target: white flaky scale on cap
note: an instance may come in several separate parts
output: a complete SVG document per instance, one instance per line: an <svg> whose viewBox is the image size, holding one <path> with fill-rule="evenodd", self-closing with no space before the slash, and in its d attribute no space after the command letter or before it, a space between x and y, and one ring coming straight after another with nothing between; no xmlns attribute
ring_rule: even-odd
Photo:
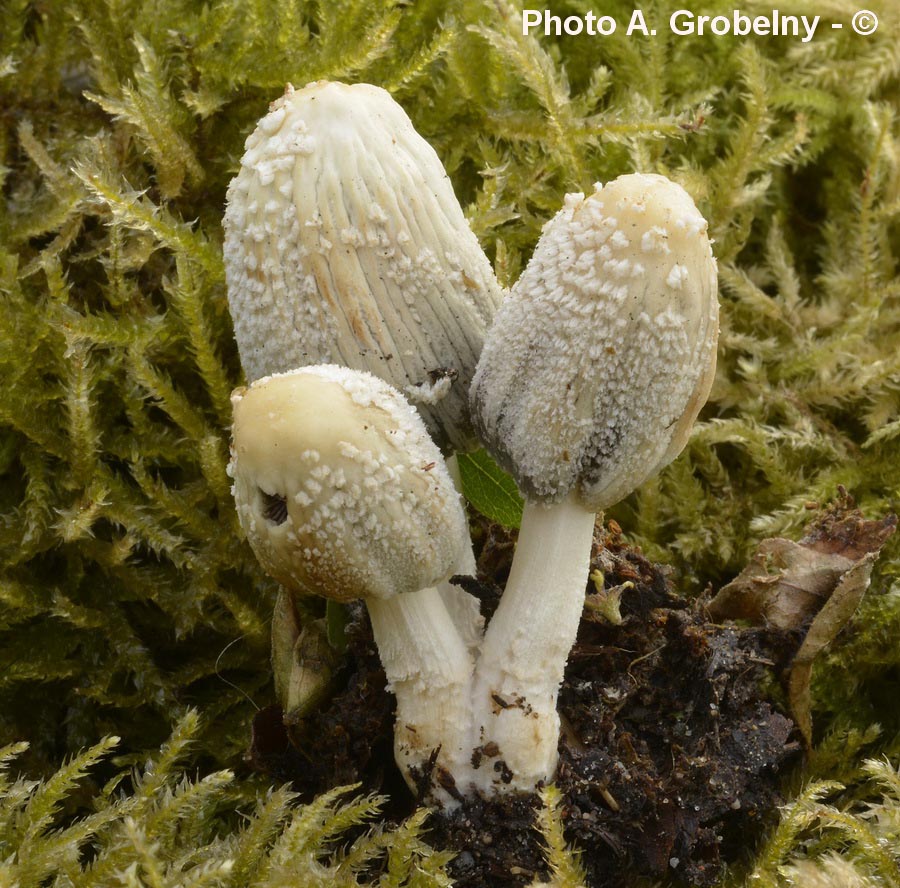
<svg viewBox="0 0 900 888"><path fill-rule="evenodd" d="M411 785L439 746L438 763L451 772L465 756L473 660L434 585L448 578L468 542L467 522L460 499L438 450L414 409L392 387L370 374L332 365L319 365L261 378L232 396L234 416L231 473L239 518L257 557L267 572L292 592L319 595L341 601L362 597L368 606L382 663L397 701L396 759Z"/></svg>
<svg viewBox="0 0 900 888"><path fill-rule="evenodd" d="M468 415L467 392L489 323L503 296L489 263L465 219L444 168L431 146L415 131L408 116L386 91L368 84L348 85L320 80L296 91L290 86L247 140L240 171L229 186L224 249L229 303L242 364L249 380L313 363L335 363L371 372L391 383L417 405L433 438L442 446L468 450L474 441Z"/></svg>
<svg viewBox="0 0 900 888"><path fill-rule="evenodd" d="M476 740L493 741L514 776L513 787L526 789L553 777L559 725L555 698L582 609L596 512L620 500L679 454L714 378L718 327L717 276L706 223L683 188L661 176L634 174L620 177L589 195L567 195L564 208L546 225L530 263L497 314L474 377L471 393L473 420L489 451L512 473L527 499L511 574L500 605L487 630L474 689ZM495 775L484 773L481 783L489 789Z"/></svg>

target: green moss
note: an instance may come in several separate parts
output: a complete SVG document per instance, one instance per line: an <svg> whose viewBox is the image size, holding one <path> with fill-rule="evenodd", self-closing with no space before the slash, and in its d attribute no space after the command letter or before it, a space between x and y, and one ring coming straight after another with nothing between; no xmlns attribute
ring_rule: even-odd
<svg viewBox="0 0 900 888"><path fill-rule="evenodd" d="M451 855L435 852L422 841L427 813L422 810L391 831L371 827L384 801L377 797L347 798L355 787L338 787L305 806L297 806L295 795L283 788L269 791L237 784L231 771L218 771L196 780L185 773L190 744L196 737L200 723L195 712L187 712L163 747L137 771L121 771L100 788L89 779L120 740L110 737L72 759L44 781L13 778L8 772L25 743L0 749L0 884L30 888L50 884L81 888L130 885L157 888L180 886L227 888L287 888L291 886L350 888L368 883L383 888L445 888L451 884L444 869Z"/></svg>
<svg viewBox="0 0 900 888"><path fill-rule="evenodd" d="M896 888L900 882L900 778L891 764L883 760L868 760L852 775L849 787L835 781L817 781L808 785L782 810L780 822L761 850L751 870L739 878L727 879L725 884L774 888L802 885L811 888Z"/></svg>

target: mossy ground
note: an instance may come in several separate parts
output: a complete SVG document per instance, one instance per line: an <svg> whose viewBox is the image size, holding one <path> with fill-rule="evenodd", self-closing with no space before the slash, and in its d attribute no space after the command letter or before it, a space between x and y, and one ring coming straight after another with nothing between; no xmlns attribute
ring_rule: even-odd
<svg viewBox="0 0 900 888"><path fill-rule="evenodd" d="M159 0L9 0L0 9L0 743L28 740L27 767L48 774L68 755L115 733L129 762L165 741L173 722L197 706L203 715L197 753L202 771L239 763L256 709L272 702L267 631L275 594L238 534L226 474L230 389L241 381L225 303L221 253L223 199L247 134L283 85L324 77L375 82L391 90L443 160L471 222L504 284L514 281L563 194L632 170L666 173L685 185L710 221L720 268L722 315L719 369L712 396L683 457L613 512L629 541L673 568L679 589L693 596L736 575L763 536L799 536L809 502L827 503L842 483L871 518L896 510L900 489L900 284L896 272L900 194L897 10L889 0L869 3L882 20L878 32L863 38L847 27L856 4L796 2L797 11L824 16L818 35L808 43L776 38L674 37L661 26L657 38L522 37L518 7L504 0L304 2ZM853 622L816 666L813 694L817 746L804 776L856 781L863 755L900 756L900 648L900 541L894 536L882 555L870 590ZM815 790L798 798L759 860L768 885L810 822L829 822ZM878 847L838 831L804 851L857 848L864 867L890 885ZM662 24L680 3L656 0L645 11ZM634 4L614 0L603 11L626 22ZM582 14L587 3L559 0L554 13ZM705 12L731 11L725 0L709 0ZM771 11L753 0L746 12Z"/></svg>

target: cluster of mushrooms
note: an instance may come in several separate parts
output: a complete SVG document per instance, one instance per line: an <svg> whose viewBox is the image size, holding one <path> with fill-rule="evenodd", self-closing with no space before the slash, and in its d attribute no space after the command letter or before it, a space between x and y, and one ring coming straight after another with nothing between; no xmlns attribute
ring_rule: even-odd
<svg viewBox="0 0 900 888"><path fill-rule="evenodd" d="M555 777L559 729L556 699L584 605L595 515L628 494L680 453L713 381L718 327L716 268L704 219L684 189L659 175L627 174L585 195L567 194L564 206L545 227L530 263L509 293L502 290L461 209L441 162L388 92L370 85L316 82L277 99L248 139L240 170L228 189L225 252L229 304L247 386L235 391L231 475L240 522L262 567L290 594L365 601L390 689L396 695L395 758L411 788L433 775L426 801L451 807L468 797L531 790ZM483 446L513 475L526 501L509 582L487 628L476 599L448 580L475 571L467 520L455 478L453 454Z"/></svg>

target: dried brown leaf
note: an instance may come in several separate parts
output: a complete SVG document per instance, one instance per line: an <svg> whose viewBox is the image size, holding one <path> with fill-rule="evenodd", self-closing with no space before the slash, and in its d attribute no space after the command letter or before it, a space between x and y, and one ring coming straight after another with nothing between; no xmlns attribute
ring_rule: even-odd
<svg viewBox="0 0 900 888"><path fill-rule="evenodd" d="M879 521L867 520L855 507L853 500L842 491L840 499L817 518L799 542L778 538L765 539L760 543L749 564L736 579L722 588L709 604L709 613L715 620L740 619L786 631L806 631L798 651L790 665L787 680L789 701L793 716L807 743L811 742L812 730L810 682L814 660L834 639L851 618L870 583L872 568L883 546L896 528L897 518L892 514Z"/></svg>

